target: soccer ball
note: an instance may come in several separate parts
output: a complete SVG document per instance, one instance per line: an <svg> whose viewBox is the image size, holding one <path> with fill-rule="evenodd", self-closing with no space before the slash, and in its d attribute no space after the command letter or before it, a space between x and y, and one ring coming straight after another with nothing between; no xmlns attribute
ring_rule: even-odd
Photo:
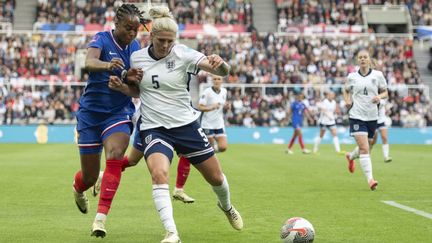
<svg viewBox="0 0 432 243"><path fill-rule="evenodd" d="M315 231L311 223L307 220L303 218L299 217L294 217L289 219L288 219L282 227L280 236L282 240L282 242L287 243L306 243L313 242L315 235Z"/></svg>

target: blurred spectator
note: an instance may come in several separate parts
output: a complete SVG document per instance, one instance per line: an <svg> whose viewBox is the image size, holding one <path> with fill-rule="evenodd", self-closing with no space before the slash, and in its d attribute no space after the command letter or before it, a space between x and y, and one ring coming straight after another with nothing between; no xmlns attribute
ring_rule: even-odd
<svg viewBox="0 0 432 243"><path fill-rule="evenodd" d="M14 13L16 5L16 1L14 0L0 0L0 22L6 22L13 23L14 21Z"/></svg>

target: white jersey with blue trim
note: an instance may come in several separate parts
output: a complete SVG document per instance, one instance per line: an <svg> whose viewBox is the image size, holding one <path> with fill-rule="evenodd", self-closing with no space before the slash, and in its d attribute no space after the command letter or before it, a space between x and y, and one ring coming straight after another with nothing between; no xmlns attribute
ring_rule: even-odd
<svg viewBox="0 0 432 243"><path fill-rule="evenodd" d="M201 120L201 127L205 129L219 129L224 128L223 109L226 101L227 93L226 88L221 87L218 93L211 87L205 89L203 93L200 97L199 102L200 105L209 106L216 105L214 104L219 104L219 108L211 111L203 112Z"/></svg>
<svg viewBox="0 0 432 243"><path fill-rule="evenodd" d="M133 53L131 57L131 67L140 68L144 71L144 75L139 85L141 106L140 107L141 125L140 130L144 130L159 127L164 127L168 129L182 126L197 120L201 112L192 107L189 91L189 87L190 75L196 75L199 70L198 64L206 57L203 54L184 45L180 44L175 44L165 58L157 59L149 50L151 46L142 49Z"/></svg>
<svg viewBox="0 0 432 243"><path fill-rule="evenodd" d="M331 101L326 98L321 102L318 105L318 106L320 110L320 116L318 121L320 124L327 125L332 125L336 123L335 120L336 101L334 100Z"/></svg>
<svg viewBox="0 0 432 243"><path fill-rule="evenodd" d="M349 111L349 118L356 119L364 121L371 121L378 120L378 105L373 103L372 104L372 99L379 94L379 90L387 89L387 83L383 74L381 71L370 69L369 73L364 76L359 73L359 71L351 73L348 75L346 84L345 89L350 92L351 97L352 101L352 106Z"/></svg>

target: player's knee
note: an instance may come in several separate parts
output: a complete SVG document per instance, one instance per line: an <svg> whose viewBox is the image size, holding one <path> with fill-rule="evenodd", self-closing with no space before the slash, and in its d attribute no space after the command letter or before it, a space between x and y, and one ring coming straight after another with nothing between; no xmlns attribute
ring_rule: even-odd
<svg viewBox="0 0 432 243"><path fill-rule="evenodd" d="M108 149L106 153L107 160L119 160L123 159L124 155L124 150L120 148L110 148L112 149Z"/></svg>
<svg viewBox="0 0 432 243"><path fill-rule="evenodd" d="M152 173L152 180L153 184L167 184L168 182L168 172L161 169L159 171L159 169L157 170L153 170Z"/></svg>
<svg viewBox="0 0 432 243"><path fill-rule="evenodd" d="M210 178L206 178L209 183L213 186L218 186L222 185L224 178L223 174L220 172L214 171L216 172L211 173L209 177Z"/></svg>
<svg viewBox="0 0 432 243"><path fill-rule="evenodd" d="M366 148L359 148L359 154L369 154L369 150L366 146Z"/></svg>

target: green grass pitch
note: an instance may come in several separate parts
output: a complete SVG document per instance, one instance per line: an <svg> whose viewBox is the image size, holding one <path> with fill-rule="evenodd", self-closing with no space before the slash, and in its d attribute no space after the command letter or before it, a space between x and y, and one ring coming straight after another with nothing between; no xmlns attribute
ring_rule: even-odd
<svg viewBox="0 0 432 243"><path fill-rule="evenodd" d="M284 154L285 145L230 145L228 151L217 155L220 159L231 188L232 201L243 217L245 228L240 232L233 230L224 215L216 206L216 198L210 187L196 170L192 170L185 189L196 201L193 205L173 201L175 219L183 243L230 243L255 242L259 243L280 242L279 230L285 220L294 216L304 217L314 225L316 232L315 242L321 243L350 242L432 242L432 220L382 203L383 199L392 201L427 212L432 214L432 147L417 145L390 145L393 162L387 164L383 162L380 144L373 150L373 173L379 182L378 191L370 191L358 163L354 174L349 174L344 156L335 154L332 145L323 145L319 155L302 155L296 145L295 155ZM0 242L160 242L165 233L153 204L151 193L151 179L143 161L137 166L126 170L123 174L122 181L109 215L107 223L107 237L103 239L90 238L90 229L97 205L97 199L90 196L90 213L84 216L76 209L72 193L72 182L75 171L79 169L78 151L75 145L0 144ZM177 163L176 159L171 167L171 180L170 191L174 187ZM345 151L353 146L344 146Z"/></svg>

